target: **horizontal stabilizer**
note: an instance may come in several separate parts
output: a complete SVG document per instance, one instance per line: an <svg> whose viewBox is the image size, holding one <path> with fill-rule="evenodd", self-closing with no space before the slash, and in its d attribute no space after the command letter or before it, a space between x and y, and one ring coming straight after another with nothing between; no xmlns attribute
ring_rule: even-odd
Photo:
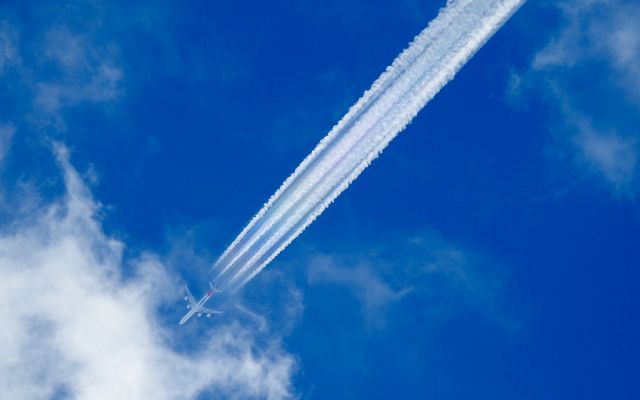
<svg viewBox="0 0 640 400"><path fill-rule="evenodd" d="M222 311L210 309L210 308L203 307L199 310L203 313L210 314L222 314Z"/></svg>
<svg viewBox="0 0 640 400"><path fill-rule="evenodd" d="M184 285L186 295L185 299L189 304L190 306L194 306L197 302L191 293L188 287L188 286Z"/></svg>

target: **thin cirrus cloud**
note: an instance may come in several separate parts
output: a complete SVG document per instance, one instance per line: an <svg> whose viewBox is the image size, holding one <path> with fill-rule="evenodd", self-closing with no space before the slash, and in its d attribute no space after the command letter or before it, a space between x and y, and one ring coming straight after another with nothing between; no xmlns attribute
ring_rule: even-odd
<svg viewBox="0 0 640 400"><path fill-rule="evenodd" d="M64 21L44 26L43 30L37 30L26 38L15 24L5 20L0 22L0 76L13 70L11 94L31 98L31 108L24 113L30 125L38 127L54 127L59 131L66 130L65 112L80 104L110 104L122 97L124 91L123 86L124 74L119 63L119 50L116 44L98 38L95 33L88 32L78 33L67 27Z"/></svg>
<svg viewBox="0 0 640 400"><path fill-rule="evenodd" d="M464 312L470 312L482 317L507 331L516 332L522 323L510 314L501 300L509 278L507 269L489 257L451 242L430 229L411 235L403 235L392 242L362 250L355 254L328 254L316 253L309 256L306 282L313 286L326 285L337 285L351 292L360 305L364 322L371 328L384 328L388 317L393 313L394 305L406 301L420 300L420 304L427 304L418 314L427 319L436 319L454 317Z"/></svg>
<svg viewBox="0 0 640 400"><path fill-rule="evenodd" d="M622 135L615 132L599 132L586 122L577 122L579 126L579 133L575 138L575 145L579 152L578 161L594 174L603 178L616 193L624 193L631 196L635 195L638 176L638 159L640 148L638 144L638 134L632 134Z"/></svg>
<svg viewBox="0 0 640 400"><path fill-rule="evenodd" d="M640 28L637 23L640 12L640 6L626 0L608 0L568 1L557 2L557 7L563 18L564 24L545 47L535 55L532 65L535 70L551 69L555 67L575 67L591 61L605 62L615 75L612 83L619 84L620 88L636 96L640 96L640 80L638 76L640 69Z"/></svg>
<svg viewBox="0 0 640 400"><path fill-rule="evenodd" d="M20 61L17 48L16 49L17 34L10 24L5 21L0 21L0 76L10 67L19 63Z"/></svg>
<svg viewBox="0 0 640 400"><path fill-rule="evenodd" d="M174 302L178 289L174 278L154 255L146 254L135 260L125 260L122 255L124 244L104 233L96 216L100 209L78 174L69 163L66 148L57 146L57 159L64 177L66 193L61 200L52 202L26 217L17 217L0 232L0 294L0 320L4 321L0 335L0 384L3 400L67 397L90 399L191 399L210 392L223 397L277 399L291 397L291 378L297 368L294 358L280 347L278 338L262 332L259 346L250 328L238 322L221 323L207 332L188 353L175 350L176 332L163 325L156 311L163 303ZM132 277L123 278L124 268L135 271Z"/></svg>
<svg viewBox="0 0 640 400"><path fill-rule="evenodd" d="M97 46L91 42L91 38L81 34L73 33L65 29L54 28L47 32L44 40L45 60L54 61L58 68L60 76L68 82L73 82L77 92L74 96L81 100L86 100L94 102L108 101L118 98L120 90L119 84L122 77L122 73L117 63L118 48L112 44Z"/></svg>
<svg viewBox="0 0 640 400"><path fill-rule="evenodd" d="M64 28L55 27L45 33L40 45L42 51L36 62L37 68L50 70L54 78L43 80L36 80L33 84L35 93L34 102L35 109L46 115L58 115L65 107L74 106L81 102L92 103L107 103L118 99L122 92L121 83L123 79L123 73L117 62L118 52L116 45L96 45L89 35L76 33Z"/></svg>
<svg viewBox="0 0 640 400"><path fill-rule="evenodd" d="M518 95L524 91L535 91L541 93L555 116L548 123L553 134L555 150L551 154L561 154L560 158L571 163L580 175L591 177L616 198L631 200L635 199L640 189L640 171L638 165L640 154L640 120L637 116L640 109L640 26L637 22L640 18L640 6L631 1L621 0L606 0L572 1L566 0L553 4L561 18L560 27L543 47L533 55L529 70L514 75L511 87L511 95Z"/></svg>
<svg viewBox="0 0 640 400"><path fill-rule="evenodd" d="M12 139L15 133L15 127L11 124L0 124L0 169L4 160L4 159L10 148Z"/></svg>

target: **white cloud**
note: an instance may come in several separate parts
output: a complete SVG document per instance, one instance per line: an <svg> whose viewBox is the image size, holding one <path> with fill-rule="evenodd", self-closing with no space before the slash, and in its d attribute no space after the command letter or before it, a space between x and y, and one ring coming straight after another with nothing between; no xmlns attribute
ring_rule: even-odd
<svg viewBox="0 0 640 400"><path fill-rule="evenodd" d="M66 197L26 217L17 217L0 231L0 345L0 385L3 399L42 399L62 397L85 399L192 399L205 392L216 398L285 398L291 396L291 378L296 368L294 358L282 349L277 338L262 333L259 343L251 329L237 322L213 324L203 338L188 337L198 345L187 353L174 349L177 334L190 335L163 324L157 313L158 306L174 303L177 289L175 280L155 256L148 254L132 261L124 260L122 254L124 244L105 235L95 216L99 209L78 174L70 165L64 148L59 147L56 152L65 177ZM122 276L124 268L133 273Z"/></svg>
<svg viewBox="0 0 640 400"><path fill-rule="evenodd" d="M10 124L0 124L0 173L2 172L5 164L5 160L6 156L9 151L15 132L15 127ZM5 192L1 186L0 189L0 213L2 213L6 201L5 196Z"/></svg>
<svg viewBox="0 0 640 400"><path fill-rule="evenodd" d="M621 193L628 189L633 182L637 174L638 145L635 138L625 138L613 133L606 134L592 130L587 128L582 130L576 137L576 145L580 151L579 158L590 168L597 174L599 174L614 187L614 191Z"/></svg>
<svg viewBox="0 0 640 400"><path fill-rule="evenodd" d="M350 289L355 297L361 303L368 324L381 326L384 322L384 315L389 304L402 297L407 292L403 290L394 291L375 270L374 266L364 261L360 261L354 266L350 266L338 257L326 255L315 255L309 261L309 267L307 275L307 279L310 284L336 284L345 286Z"/></svg>
<svg viewBox="0 0 640 400"><path fill-rule="evenodd" d="M640 5L625 0L603 0L571 1L565 0L557 3L565 22L562 28L543 49L536 54L532 63L533 70L542 70L572 68L590 62L603 62L609 66L621 89L635 95L640 95L640 23Z"/></svg>
<svg viewBox="0 0 640 400"><path fill-rule="evenodd" d="M16 47L18 36L14 29L5 21L0 21L0 75L2 75L9 67L20 63L20 58Z"/></svg>
<svg viewBox="0 0 640 400"><path fill-rule="evenodd" d="M558 118L550 122L550 128L554 135L556 150L551 153L573 153L565 160L572 160L578 171L597 178L615 197L632 199L638 191L639 172L637 166L637 160L640 155L640 119L634 117L640 110L640 15L640 5L632 1L620 0L565 0L554 3L562 19L561 27L544 47L535 54L529 71L512 77L511 94L519 94L524 90L535 90L544 94Z"/></svg>
<svg viewBox="0 0 640 400"><path fill-rule="evenodd" d="M10 148L12 139L15 133L15 127L10 124L0 124L0 167L2 166L4 159Z"/></svg>
<svg viewBox="0 0 640 400"><path fill-rule="evenodd" d="M34 103L38 110L48 114L58 113L63 107L76 105L81 102L105 103L117 100L121 94L121 83L123 76L122 70L117 66L117 49L112 45L99 45L89 36L71 32L67 29L57 27L49 30L44 37L42 46L42 64L52 63L56 70L55 78L35 82L35 89L36 93Z"/></svg>
<svg viewBox="0 0 640 400"><path fill-rule="evenodd" d="M463 309L471 309L507 329L516 329L518 323L504 314L499 300L506 278L506 271L478 254L449 242L434 232L427 231L420 234L401 238L394 242L371 249L360 249L357 256L341 254L317 254L310 258L307 279L310 284L335 284L347 287L361 304L365 322L371 327L384 327L395 303L405 300L418 299L426 306L418 313L430 317L448 317Z"/></svg>
<svg viewBox="0 0 640 400"><path fill-rule="evenodd" d="M80 104L93 104L108 106L119 100L124 94L123 86L124 74L120 64L119 47L109 40L109 35L100 36L98 32L87 30L80 33L68 28L74 23L66 16L59 18L52 18L52 22L42 25L43 30L35 30L32 37L23 38L23 46L18 46L19 32L8 22L0 20L0 76L13 70L10 95L19 96L16 100L20 104L25 97L30 98L31 109L21 111L28 116L28 121L40 128L54 126L60 131L65 130L65 112L69 111Z"/></svg>

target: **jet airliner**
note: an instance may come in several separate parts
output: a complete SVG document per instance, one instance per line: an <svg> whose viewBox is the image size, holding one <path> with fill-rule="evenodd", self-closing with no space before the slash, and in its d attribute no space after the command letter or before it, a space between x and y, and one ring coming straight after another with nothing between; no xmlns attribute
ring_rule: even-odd
<svg viewBox="0 0 640 400"><path fill-rule="evenodd" d="M215 310L205 307L205 305L211 297L215 294L222 291L216 288L215 288L211 282L209 282L210 290L206 292L204 296L197 302L186 285L185 287L186 295L183 299L188 302L187 307L189 310L180 321L179 324L182 325L186 323L194 314L200 317L205 313L208 318L213 314L222 314L222 311Z"/></svg>

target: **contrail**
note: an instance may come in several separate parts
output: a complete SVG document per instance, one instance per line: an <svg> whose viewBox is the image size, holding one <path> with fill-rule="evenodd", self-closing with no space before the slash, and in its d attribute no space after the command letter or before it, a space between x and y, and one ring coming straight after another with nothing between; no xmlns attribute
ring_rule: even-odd
<svg viewBox="0 0 640 400"><path fill-rule="evenodd" d="M337 198L384 149L388 144L442 88L526 0L449 0L439 14L394 61L329 133L303 161L229 246L212 267L219 272L215 280L219 287L235 290L247 283L283 250Z"/></svg>

